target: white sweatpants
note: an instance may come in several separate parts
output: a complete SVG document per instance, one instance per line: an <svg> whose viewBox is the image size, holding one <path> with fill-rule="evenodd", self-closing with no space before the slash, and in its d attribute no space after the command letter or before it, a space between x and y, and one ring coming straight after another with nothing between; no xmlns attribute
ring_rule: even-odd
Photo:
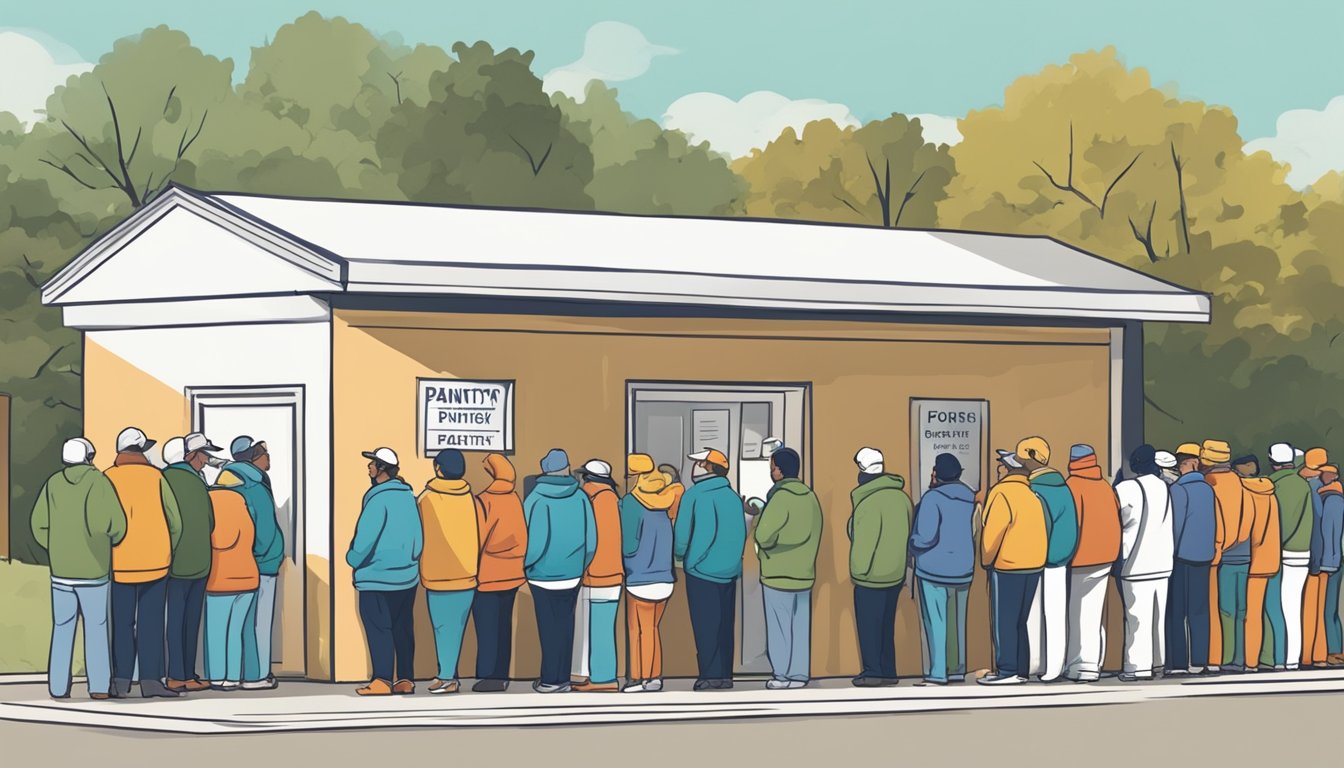
<svg viewBox="0 0 1344 768"><path fill-rule="evenodd" d="M1286 661L1289 669L1298 669L1302 649L1302 613L1304 588L1308 573L1308 565L1304 562L1297 564L1292 556L1299 553L1284 553L1281 584L1281 604L1286 626Z"/></svg>
<svg viewBox="0 0 1344 768"><path fill-rule="evenodd" d="M1141 580L1122 579L1120 584L1125 610L1125 639L1123 659L1123 672L1149 678L1155 669L1163 665L1165 656L1165 615L1169 578L1164 577Z"/></svg>
<svg viewBox="0 0 1344 768"><path fill-rule="evenodd" d="M617 585L613 587L597 587L581 586L576 603L575 624L572 648L571 677L586 679L590 676L591 604L596 601L620 600L622 587Z"/></svg>
<svg viewBox="0 0 1344 768"><path fill-rule="evenodd" d="M1072 679L1088 681L1099 680L1106 649L1106 630L1104 618L1107 591L1112 565L1105 565L1070 569L1069 580L1068 613L1070 631L1068 639L1067 676Z"/></svg>
<svg viewBox="0 0 1344 768"><path fill-rule="evenodd" d="M1045 567L1029 610L1028 627L1030 673L1048 681L1055 680L1063 674L1067 651L1068 619L1068 567Z"/></svg>

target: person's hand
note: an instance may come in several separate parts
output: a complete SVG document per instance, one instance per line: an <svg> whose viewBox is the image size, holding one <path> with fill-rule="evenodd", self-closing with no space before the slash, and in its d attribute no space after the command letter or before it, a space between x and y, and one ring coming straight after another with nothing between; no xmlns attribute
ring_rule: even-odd
<svg viewBox="0 0 1344 768"><path fill-rule="evenodd" d="M746 501L744 505L744 511L747 515L752 516L758 515L763 509L765 505L764 501L758 498L751 498Z"/></svg>

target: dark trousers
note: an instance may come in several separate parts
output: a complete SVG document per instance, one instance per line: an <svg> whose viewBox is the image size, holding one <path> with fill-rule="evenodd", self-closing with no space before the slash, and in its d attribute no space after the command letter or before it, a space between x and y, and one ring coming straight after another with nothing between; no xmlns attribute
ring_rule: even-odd
<svg viewBox="0 0 1344 768"><path fill-rule="evenodd" d="M895 619L898 599L902 584L884 588L872 588L855 584L854 589L854 600L857 635L859 643L863 677L893 679L897 677L895 658Z"/></svg>
<svg viewBox="0 0 1344 768"><path fill-rule="evenodd" d="M1165 669L1170 670L1185 670L1191 667L1205 667L1209 664L1210 619L1210 565L1189 563L1178 559L1174 561L1168 592L1166 619L1166 656Z"/></svg>
<svg viewBox="0 0 1344 768"><path fill-rule="evenodd" d="M189 579L180 579L169 576L166 588L167 612L167 638L168 666L167 677L176 680L193 680L198 678L196 662L207 578Z"/></svg>
<svg viewBox="0 0 1344 768"><path fill-rule="evenodd" d="M478 591L472 605L471 611L477 639L476 675L477 679L507 680L510 676L511 653L514 603L519 588L497 591Z"/></svg>
<svg viewBox="0 0 1344 768"><path fill-rule="evenodd" d="M725 681L732 680L735 647L735 621L737 586L737 578L725 584L699 578L687 573L685 577L686 593L698 663L699 679Z"/></svg>
<svg viewBox="0 0 1344 768"><path fill-rule="evenodd" d="M113 679L128 681L132 679L138 658L140 680L163 680L164 672L166 576L153 581L144 583L127 583L113 582L111 592Z"/></svg>
<svg viewBox="0 0 1344 768"><path fill-rule="evenodd" d="M413 679L414 644L413 611L417 590L417 586L406 589L393 591L359 591L358 603L360 617L365 631L372 667L372 678L392 682Z"/></svg>
<svg viewBox="0 0 1344 768"><path fill-rule="evenodd" d="M533 586L531 591L533 599L541 652L540 682L544 684L561 685L569 682L572 659L575 612L579 587L562 590L551 590Z"/></svg>
<svg viewBox="0 0 1344 768"><path fill-rule="evenodd" d="M991 571L991 600L993 608L993 627L996 669L1000 676L1027 676L1030 668L1029 644L1027 627L1029 611L1041 576L1040 572L996 571Z"/></svg>

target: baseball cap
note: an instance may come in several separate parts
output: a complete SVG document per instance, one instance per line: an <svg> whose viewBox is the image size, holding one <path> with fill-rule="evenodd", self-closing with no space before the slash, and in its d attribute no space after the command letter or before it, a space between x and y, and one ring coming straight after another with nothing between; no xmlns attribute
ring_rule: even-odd
<svg viewBox="0 0 1344 768"><path fill-rule="evenodd" d="M134 427L127 427L119 433L116 442L116 449L118 453L129 451L144 453L157 442L149 439L142 430Z"/></svg>
<svg viewBox="0 0 1344 768"><path fill-rule="evenodd" d="M1329 460L1327 451L1323 448L1313 448L1306 451L1304 457L1304 466L1310 470L1320 470Z"/></svg>
<svg viewBox="0 0 1344 768"><path fill-rule="evenodd" d="M203 433L197 432L187 434L183 439L184 443L184 455L198 451L215 452L222 450L219 446L214 445Z"/></svg>
<svg viewBox="0 0 1344 768"><path fill-rule="evenodd" d="M1339 470L1337 466L1333 464L1323 464L1318 470L1323 474L1329 473L1339 475Z"/></svg>
<svg viewBox="0 0 1344 768"><path fill-rule="evenodd" d="M854 460L862 473L869 474L881 474L884 470L884 457L880 450L869 447L863 447L855 455Z"/></svg>
<svg viewBox="0 0 1344 768"><path fill-rule="evenodd" d="M1158 467L1165 468L1175 468L1177 465L1177 460L1175 455L1167 451L1155 451L1154 460Z"/></svg>
<svg viewBox="0 0 1344 768"><path fill-rule="evenodd" d="M597 459L592 459L583 464L583 471L590 475L601 477L610 478L612 470L611 465L604 461Z"/></svg>
<svg viewBox="0 0 1344 768"><path fill-rule="evenodd" d="M175 437L168 440L164 443L161 451L163 460L166 464L170 465L180 463L184 460L186 454L184 438L180 437Z"/></svg>
<svg viewBox="0 0 1344 768"><path fill-rule="evenodd" d="M1022 468L1023 466L1018 459L1014 452L1003 449L997 449L996 452L998 460L1006 466L1013 468Z"/></svg>
<svg viewBox="0 0 1344 768"><path fill-rule="evenodd" d="M701 462L705 462L725 468L729 468L729 462L726 456L721 452L715 449L705 449L695 453L689 454L688 458L694 461Z"/></svg>
<svg viewBox="0 0 1344 768"><path fill-rule="evenodd" d="M767 458L771 455L784 447L784 441L776 437L768 437L762 441L763 457Z"/></svg>
<svg viewBox="0 0 1344 768"><path fill-rule="evenodd" d="M1016 457L1020 460L1030 459L1034 457L1038 462L1048 463L1050 456L1050 447L1046 440L1040 437L1034 436L1025 438L1018 442L1015 451Z"/></svg>
<svg viewBox="0 0 1344 768"><path fill-rule="evenodd" d="M1202 451L1200 443L1188 442L1180 444L1174 452L1178 455L1190 456L1198 458Z"/></svg>
<svg viewBox="0 0 1344 768"><path fill-rule="evenodd" d="M381 447L373 451L368 451L362 452L362 456L369 459L378 461L386 465L399 467L400 463L397 455L392 449L385 447Z"/></svg>
<svg viewBox="0 0 1344 768"><path fill-rule="evenodd" d="M655 468L655 464L651 456L646 454L634 453L627 456L627 473L630 475L638 475L652 472Z"/></svg>
<svg viewBox="0 0 1344 768"><path fill-rule="evenodd" d="M558 448L552 448L547 453L540 461L540 468L543 473L550 474L564 471L569 465L569 459L566 452L562 449Z"/></svg>
<svg viewBox="0 0 1344 768"><path fill-rule="evenodd" d="M232 440L229 450L230 455L236 460L243 461L249 460L254 447L262 441L255 441L251 436L241 435Z"/></svg>
<svg viewBox="0 0 1344 768"><path fill-rule="evenodd" d="M95 449L89 441L81 437L77 437L65 441L62 448L62 462L69 465L75 465L87 463L95 456Z"/></svg>

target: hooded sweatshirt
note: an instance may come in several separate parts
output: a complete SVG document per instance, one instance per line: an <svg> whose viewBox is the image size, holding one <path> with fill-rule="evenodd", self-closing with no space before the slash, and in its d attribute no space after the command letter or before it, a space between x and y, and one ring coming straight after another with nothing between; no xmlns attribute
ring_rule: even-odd
<svg viewBox="0 0 1344 768"><path fill-rule="evenodd" d="M1031 490L1028 478L1020 475L1008 475L990 489L982 514L981 562L985 568L1008 572L1036 572L1045 566L1048 550L1047 518L1041 499Z"/></svg>
<svg viewBox="0 0 1344 768"><path fill-rule="evenodd" d="M1253 577L1272 577L1280 571L1281 558L1280 512L1274 490L1274 483L1267 477L1243 478L1242 482L1246 490L1245 501L1245 513L1250 519L1250 564L1249 575Z"/></svg>
<svg viewBox="0 0 1344 768"><path fill-rule="evenodd" d="M680 501L680 511L674 523L674 555L682 560L685 572L693 577L725 585L741 576L746 536L746 527L742 498L734 491L726 476L707 476L693 483Z"/></svg>
<svg viewBox="0 0 1344 768"><path fill-rule="evenodd" d="M114 466L105 472L114 487L126 515L127 525L125 536L113 549L113 578L118 583L148 583L167 576L172 552L180 536L181 520L175 498L162 473L148 462L142 452L125 452L118 455Z"/></svg>
<svg viewBox="0 0 1344 768"><path fill-rule="evenodd" d="M1174 557L1185 563L1197 565L1207 565L1213 562L1217 553L1217 530L1218 518L1217 505L1213 491L1202 473L1195 471L1183 475L1170 489L1174 542Z"/></svg>
<svg viewBox="0 0 1344 768"><path fill-rule="evenodd" d="M670 584L674 582L673 565L673 527L669 510L679 496L664 492L668 489L667 474L655 471L638 475L635 488L620 501L623 563L628 587L636 587L652 584Z"/></svg>
<svg viewBox="0 0 1344 768"><path fill-rule="evenodd" d="M224 467L231 474L227 486L241 493L245 499L255 527L254 553L261 576L277 576L285 553L284 538L278 522L274 498L264 473L250 462L231 462ZM217 479L216 485L226 485L221 479Z"/></svg>
<svg viewBox="0 0 1344 768"><path fill-rule="evenodd" d="M1312 491L1307 481L1291 468L1276 471L1270 475L1279 507L1282 548L1285 553L1293 553L1300 557L1309 555L1313 520L1311 495Z"/></svg>
<svg viewBox="0 0 1344 768"><path fill-rule="evenodd" d="M620 499L612 486L603 482L589 481L582 486L583 491L588 497L593 509L597 540L594 555L584 573L582 585L592 588L620 587L623 578L622 535Z"/></svg>
<svg viewBox="0 0 1344 768"><path fill-rule="evenodd" d="M1245 491L1240 477L1230 469L1220 467L1206 471L1206 478L1213 490L1217 501L1222 534L1221 545L1221 555L1215 559L1215 564L1245 565L1250 563L1249 525L1251 517L1243 512Z"/></svg>
<svg viewBox="0 0 1344 768"><path fill-rule="evenodd" d="M346 557L347 564L354 570L354 585L358 591L397 591L415 588L419 577L419 562L424 544L422 527L414 493L408 484L398 477L371 487L364 495L355 533Z"/></svg>
<svg viewBox="0 0 1344 768"><path fill-rule="evenodd" d="M1073 496L1063 476L1056 470L1046 467L1032 473L1029 483L1032 489L1044 502L1045 511L1049 519L1047 527L1048 533L1047 567L1063 567L1068 565L1076 552L1079 536L1078 515Z"/></svg>
<svg viewBox="0 0 1344 768"><path fill-rule="evenodd" d="M485 460L486 470L494 480L478 496L483 512L484 525L481 535L481 555L478 574L478 591L503 591L520 587L525 581L523 563L527 548L527 533L522 504L515 489L516 474L513 465L501 454L489 454Z"/></svg>
<svg viewBox="0 0 1344 768"><path fill-rule="evenodd" d="M851 579L857 585L877 589L889 588L904 583L908 566L908 546L912 517L912 503L904 489L904 480L901 476L884 474L858 486L850 492L853 512L847 527L851 541L849 566Z"/></svg>
<svg viewBox="0 0 1344 768"><path fill-rule="evenodd" d="M1121 508L1122 542L1120 578L1137 581L1167 577L1173 571L1174 545L1171 503L1167 484L1158 475L1144 474L1135 478L1121 482L1116 489Z"/></svg>
<svg viewBox="0 0 1344 768"><path fill-rule="evenodd" d="M246 592L257 589L259 585L259 573L253 553L254 527L244 498L235 490L216 488L209 491L214 517L214 526L210 534L212 553L211 566L206 585L207 593L220 594Z"/></svg>
<svg viewBox="0 0 1344 768"><path fill-rule="evenodd" d="M483 515L479 502L472 496L469 484L461 479L446 479L437 477L429 481L417 502L423 536L423 547L419 562L420 583L429 591L458 591L474 589L477 585L478 565L480 557L480 531L484 528Z"/></svg>
<svg viewBox="0 0 1344 768"><path fill-rule="evenodd" d="M971 584L975 559L975 542L973 530L975 495L968 486L958 481L937 484L924 494L914 513L913 532L910 547L915 557L915 573L921 579L940 584L960 585Z"/></svg>
<svg viewBox="0 0 1344 768"><path fill-rule="evenodd" d="M524 517L527 528L527 546L524 566L526 578L534 582L577 582L596 553L596 526L592 504L575 479L567 475L544 475L538 478L532 492L524 502Z"/></svg>
<svg viewBox="0 0 1344 768"><path fill-rule="evenodd" d="M1092 454L1070 462L1066 484L1073 498L1078 520L1078 544L1071 563L1074 567L1089 568L1112 564L1118 559L1121 545L1121 531L1119 515L1119 501L1111 484L1104 478L1096 456Z"/></svg>
<svg viewBox="0 0 1344 768"><path fill-rule="evenodd" d="M768 494L765 508L757 515L753 538L759 550L761 583L776 590L797 591L811 589L815 582L816 560L822 533L822 511L817 497L809 487L797 478L785 478L774 485Z"/></svg>
<svg viewBox="0 0 1344 768"><path fill-rule="evenodd" d="M205 577L209 572L211 564L211 546L210 535L213 524L213 516L210 497L204 480L190 464L182 462L170 465L162 472L177 502L181 519L181 533L177 544L173 550L169 575L178 579L197 579Z"/></svg>
<svg viewBox="0 0 1344 768"><path fill-rule="evenodd" d="M39 495L30 520L30 527L36 542L48 552L52 578L82 581L106 581L112 571L113 547L121 542L127 531L127 519L113 485L104 474L91 465L83 464L66 467L49 478Z"/></svg>
<svg viewBox="0 0 1344 768"><path fill-rule="evenodd" d="M1323 484L1317 471L1304 468L1298 473L1307 481L1311 493L1313 520L1313 524L1309 555L1309 573L1318 575L1321 571L1321 561L1325 548L1324 540L1323 499L1320 493Z"/></svg>
<svg viewBox="0 0 1344 768"><path fill-rule="evenodd" d="M1323 547L1320 568L1321 572L1332 573L1338 571L1341 565L1341 536L1344 532L1344 486L1337 480L1327 485L1322 485L1318 493L1322 501L1322 537Z"/></svg>

